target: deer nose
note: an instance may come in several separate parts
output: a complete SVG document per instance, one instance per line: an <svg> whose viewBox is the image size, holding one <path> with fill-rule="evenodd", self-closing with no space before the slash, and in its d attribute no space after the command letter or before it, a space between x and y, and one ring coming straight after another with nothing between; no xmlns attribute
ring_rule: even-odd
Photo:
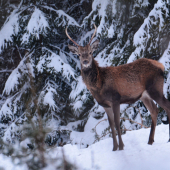
<svg viewBox="0 0 170 170"><path fill-rule="evenodd" d="M85 65L87 65L89 63L88 60L84 60L83 63Z"/></svg>

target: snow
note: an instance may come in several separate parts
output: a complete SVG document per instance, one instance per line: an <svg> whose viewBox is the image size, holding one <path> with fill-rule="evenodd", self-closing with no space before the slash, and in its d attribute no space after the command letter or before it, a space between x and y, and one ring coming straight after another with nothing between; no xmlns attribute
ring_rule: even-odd
<svg viewBox="0 0 170 170"><path fill-rule="evenodd" d="M110 7L112 10L111 15L114 16L117 12L116 6L117 0L113 1L109 0L108 1L98 0L94 0L94 3L93 1L92 7L93 11L98 11L99 18L100 16L101 18L100 24L97 29L97 34L101 34L107 30L108 32L108 38L112 38L114 34L115 34L113 25L109 26L110 27L106 29L106 27L108 27L105 22L106 22L105 20L107 17L108 8ZM95 20L96 16L95 17L94 15L93 20Z"/></svg>
<svg viewBox="0 0 170 170"><path fill-rule="evenodd" d="M48 106L54 110L56 110L57 107L55 103L54 98L53 96L56 92L54 88L50 87L50 85L48 85L46 89L47 93L45 94L43 98L43 103L46 105L50 105ZM41 92L44 93L44 92L45 91Z"/></svg>
<svg viewBox="0 0 170 170"><path fill-rule="evenodd" d="M96 125L96 131L100 136L103 130L109 126L106 114L104 114L104 117L100 120L95 119L92 114L94 113L92 110L95 106L95 112L102 112L102 108L96 104L90 111L91 113L86 124L83 132L72 131L71 136L72 144L68 144L63 147L66 156L69 161L76 164L80 170L83 169L118 170L126 169L135 170L151 169L158 170L162 169L166 170L170 169L169 155L170 143L167 143L168 137L168 126L164 125L161 125L156 128L155 143L151 146L147 144L150 129L142 129L128 132L122 136L125 146L124 150L114 152L112 151L113 145L112 139L107 136L100 141L93 144L95 140L95 134L91 131ZM150 37L149 31L150 25L150 20L154 24L150 17L154 16L156 20L160 20L159 27L159 32L165 24L160 6L166 9L164 0L159 0L140 28L136 33L134 37L134 45L136 49L129 58L128 63L134 61L138 55L139 56L142 49L144 50L147 42ZM43 55L37 66L38 71L42 72L46 68L51 69L51 73L62 73L69 81L71 76L75 77L75 72L68 63L65 54L61 52L57 55L51 51L47 49L50 53L48 57L44 56ZM97 30L97 34L102 34L102 31L108 31L108 38L112 38L115 33L114 19L112 24L108 26L105 20L105 16L107 16L107 7L112 4L112 14L113 16L118 12L116 8L116 1L108 0L109 1L98 0L94 0L92 8L97 11L101 20ZM46 18L44 13L35 7L35 9L28 23L26 31L27 31L23 36L23 42L29 43L29 38L32 34L38 39L40 33L46 33L46 28L49 27L47 18ZM14 12L9 17L0 31L0 47L6 47L4 40L12 41L11 36L17 34L19 29L18 18L19 15ZM73 89L69 96L71 99L75 99L73 106L74 110L80 109L89 94L83 81L81 76L75 78L77 82L72 83L72 87ZM9 94L16 89L19 83L18 81L22 76L19 72L20 64L11 74L8 79L5 86L4 93ZM75 25L79 27L79 24L62 10L55 10L50 7L46 7L46 9L55 11L60 16L55 20L57 27L61 26L64 27L68 25ZM0 170L2 166L6 170L27 170L26 165L16 165L17 163L13 164L11 158L0 154ZM111 59L113 58L114 50L116 51L116 46L111 52L106 60L106 48L97 55L96 59L101 67L111 65ZM44 104L55 110L55 103L53 99L53 95L56 91L51 87L49 85L48 93L44 93ZM170 44L159 61L165 66L165 71L169 71L170 55L169 56ZM53 148L47 153L54 158L62 155L62 148ZM9 97L1 109L6 113L13 115L8 104L10 99ZM60 128L75 129L77 125L83 123L80 120L75 122L71 122L65 127ZM81 45L94 31L93 29L85 34L83 38L81 38L80 43ZM164 86L164 92L166 95L169 87L170 73ZM139 2L140 6L148 6L148 0L135 0ZM129 121L125 121L124 124L126 128L132 127ZM56 129L55 121L50 123L50 127ZM126 109L128 105L121 105L121 112ZM123 34L123 28L118 35L120 39ZM141 121L139 114L136 118L137 123ZM51 165L46 168L46 170L54 169L52 165ZM25 146L27 146L27 140L20 144ZM117 53L123 53L124 48ZM10 135L10 131L7 131L7 136ZM129 119L133 116L129 114ZM129 113L131 108L126 111ZM94 21L96 16L95 14L93 19ZM33 69L31 69L31 73L33 74ZM168 15L168 11L166 11L166 15ZM82 96L78 95L82 92ZM99 120L102 123L98 124ZM127 43L131 43L128 40ZM61 18L63 18L61 23Z"/></svg>
<svg viewBox="0 0 170 170"><path fill-rule="evenodd" d="M14 69L8 78L5 84L5 87L3 93L11 94L9 93L14 90L17 86L19 84L18 80L21 76L21 75L18 70L18 68L17 68L15 69Z"/></svg>
<svg viewBox="0 0 170 170"><path fill-rule="evenodd" d="M91 130L96 127L96 131L99 136L101 136L103 131L103 129L105 129L109 126L109 122L108 122L106 114L105 114L103 118L99 120L95 119L92 115L90 115L84 129L84 132L82 132L72 131L70 136L71 142L72 144L76 144L78 148L86 148L88 146L93 144L95 140L95 133ZM77 122L72 122L71 125L76 127L75 124ZM104 137L104 138L108 138L108 135ZM70 126L70 122L67 126L68 127Z"/></svg>
<svg viewBox="0 0 170 170"><path fill-rule="evenodd" d="M75 101L72 104L73 107L76 112L74 112L75 115L79 114L79 111L77 110L81 109L82 106L84 101L87 100L87 94L89 94L89 90L88 92L87 89L82 79L82 76L78 76L80 77L77 77L77 82L72 83L72 90L69 96L70 99ZM82 95L79 94L82 93Z"/></svg>
<svg viewBox="0 0 170 170"><path fill-rule="evenodd" d="M169 10L167 6L166 7L166 2L162 0L158 0L158 1L154 6L154 7L149 14L147 18L146 17L143 23L137 32L135 33L133 43L134 41L134 46L136 47L135 51L132 53L127 62L128 63L132 62L138 58L136 57L140 57L140 58L144 57L144 52L142 51L145 51L148 43L152 37L151 36L150 32L153 31L150 29L154 26L152 25L159 26L159 30L160 34L162 30L165 25L165 21L166 22L164 18L168 18L169 14ZM158 36L155 44L151 43L150 47L156 48L156 45L158 41ZM165 13L165 14L162 12L164 9Z"/></svg>
<svg viewBox="0 0 170 170"><path fill-rule="evenodd" d="M68 161L76 165L79 170L86 170L84 169L94 170L98 169L103 170L121 170L125 169L136 170L136 169L141 170L145 169L150 170L161 170L159 169L169 170L170 166L169 155L170 143L167 143L169 131L168 125L163 125L163 124L156 127L155 141L152 146L147 144L150 131L150 129L144 129L129 131L124 135L122 135L123 140L125 145L124 150L112 152L113 145L112 138L108 138L100 141L92 145L87 148L80 149L81 146L68 144L63 147L53 148L47 152L48 158L56 158L62 156L62 149L64 149L64 153ZM0 163L1 161L0 167L6 170L27 170L26 165L13 164L10 157L7 157L0 154ZM50 165L44 169L49 170L54 169L51 163ZM82 138L89 137L87 136L82 136Z"/></svg>
<svg viewBox="0 0 170 170"><path fill-rule="evenodd" d="M80 77L77 77L77 84L75 88L75 86L71 88L73 88L73 89L71 93L70 94L70 98L74 99L75 98L80 94L80 92L86 89L86 87L82 79L82 76L78 76Z"/></svg>
<svg viewBox="0 0 170 170"><path fill-rule="evenodd" d="M9 104L11 100L11 98L8 98L3 105L0 111L0 118L1 118L5 115L6 115L10 116L11 120L13 116L11 115L13 115L11 110L9 106Z"/></svg>
<svg viewBox="0 0 170 170"><path fill-rule="evenodd" d="M166 73L167 72L169 72L170 64L170 42L168 46L168 47L164 52L162 56L159 61L160 62L164 65ZM164 94L167 98L168 97L167 94L169 93L167 93L169 90L170 82L169 84L170 80L170 73L168 73L166 82L164 84L164 90L163 88Z"/></svg>
<svg viewBox="0 0 170 170"><path fill-rule="evenodd" d="M137 170L135 169L141 170L145 169L150 170L161 170L159 169L169 170L170 166L169 155L170 143L167 143L169 131L167 130L169 129L167 125L161 125L156 128L155 142L152 146L147 144L148 137L149 135L150 129L144 129L133 131L128 132L124 135L122 135L123 140L125 145L124 151L119 151L113 152L112 150L113 146L111 138L105 139L97 143L92 145L88 148L82 149L74 145L69 144L64 146L64 151L67 158L69 160L73 163L76 163L80 169L95 169L95 167L99 167L100 170L121 170L126 169ZM62 148L58 148L57 154L60 154Z"/></svg>
<svg viewBox="0 0 170 170"><path fill-rule="evenodd" d="M149 5L149 4L148 0L137 0L137 3L135 3L134 7L140 7L140 8L144 6L144 7Z"/></svg>
<svg viewBox="0 0 170 170"><path fill-rule="evenodd" d="M168 71L169 69L170 64L169 66L170 60L170 42L168 46L168 47L164 52L162 56L159 61L160 62L164 65L165 69L165 71Z"/></svg>
<svg viewBox="0 0 170 170"><path fill-rule="evenodd" d="M16 15L15 11L16 13L15 9L9 17L8 17L1 30L0 31L0 47L2 47L4 48L8 45L4 43L5 39L8 43L8 41L12 41L12 40L11 36L17 34L19 30L18 18L19 14L17 13ZM1 52L1 48L0 48L0 52Z"/></svg>
<svg viewBox="0 0 170 170"><path fill-rule="evenodd" d="M23 36L23 40L22 43L27 42L27 43L29 42L29 38L31 34L35 36L37 40L38 38L39 40L39 36L42 32L43 34L46 33L46 28L49 28L48 21L47 23L47 19L44 14L44 13L37 8L35 6L35 9L27 26L27 34L26 32Z"/></svg>
<svg viewBox="0 0 170 170"><path fill-rule="evenodd" d="M16 66L18 67L14 69L8 78L5 84L4 91L3 89L3 94L7 94L8 95L13 91L17 89L19 84L19 80L21 80L22 76L22 74L25 70L26 68L24 63L27 58L25 56L20 62L18 66ZM34 75L32 65L27 63L27 67L28 65L29 67L30 72L34 78Z"/></svg>
<svg viewBox="0 0 170 170"><path fill-rule="evenodd" d="M67 63L65 63L63 58L61 58L61 57L50 50L46 48L43 48L44 51L48 51L48 54L45 54L45 55L41 57L40 61L38 63L37 68L39 72L43 72L44 69L51 70L51 72L54 71L56 73L60 72L61 73L70 81L70 79L71 75L74 79L75 75L73 68ZM64 54L65 53L61 54L64 55ZM48 55L47 57L45 56Z"/></svg>
<svg viewBox="0 0 170 170"><path fill-rule="evenodd" d="M13 164L12 159L9 157L5 156L1 154L0 155L0 169L3 170L19 170L24 169L22 170L27 170L27 169L26 165L17 165Z"/></svg>
<svg viewBox="0 0 170 170"><path fill-rule="evenodd" d="M164 1L160 0L158 0L158 1L155 5L153 9L149 14L149 16L145 19L143 24L142 25L139 29L134 36L134 45L136 45L136 46L140 44L142 43L140 42L146 43L145 41L150 38L150 36L149 31L152 24L156 24L157 20L160 20L159 25L159 30L160 32L162 28L165 24L164 25L165 20L163 18L162 8L166 10L166 18L168 15L168 8L166 7L166 3ZM155 21L152 19L154 16Z"/></svg>
<svg viewBox="0 0 170 170"><path fill-rule="evenodd" d="M75 20L75 19L66 14L63 10L55 10L55 9L51 7L41 5L43 6L40 7L47 8L45 9L50 10L56 12L57 15L58 13L59 17L57 17L55 21L57 24L57 26L61 26L72 25L76 26L75 25L79 27L79 25ZM61 20L59 18L62 18L62 23Z"/></svg>

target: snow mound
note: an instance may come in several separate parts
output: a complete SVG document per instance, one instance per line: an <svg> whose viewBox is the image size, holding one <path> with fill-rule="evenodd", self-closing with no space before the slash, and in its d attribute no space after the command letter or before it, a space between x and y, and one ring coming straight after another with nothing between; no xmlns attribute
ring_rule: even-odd
<svg viewBox="0 0 170 170"><path fill-rule="evenodd" d="M136 170L136 169L141 170L145 169L150 170L161 170L159 169L169 170L170 166L169 155L170 146L170 142L167 144L169 131L168 125L161 125L156 127L155 141L152 146L147 144L150 131L150 128L146 129L142 129L128 132L122 136L125 146L123 151L118 151L112 152L113 146L112 138L104 139L99 142L92 145L88 148L84 149L80 149L74 145L69 144L64 146L64 150L68 160L70 160L72 163L76 163L79 167L79 169L95 169L106 170L121 170L125 169ZM61 148L57 152L57 153L61 153Z"/></svg>
<svg viewBox="0 0 170 170"><path fill-rule="evenodd" d="M162 169L165 170L169 170L170 166L169 155L170 146L170 142L167 143L169 131L168 125L163 125L163 124L156 127L155 141L152 146L147 144L150 131L150 128L131 131L128 132L124 135L122 135L123 140L125 145L124 150L112 152L113 145L112 138L108 138L94 144L93 144L87 148L81 149L80 150L79 146L68 144L63 147L58 147L48 150L47 157L56 157L56 159L61 156L62 156L64 147L64 153L68 161L69 161L77 166L79 170L94 170L98 169L103 170L121 170L125 169L136 170L145 170L143 169L152 170L158 170ZM9 170L13 169L14 170L23 170L27 169L26 166L17 164L18 165L13 166L12 162L10 157L5 157L0 153L0 162L5 162L0 167ZM52 163L44 169L49 170L54 169Z"/></svg>

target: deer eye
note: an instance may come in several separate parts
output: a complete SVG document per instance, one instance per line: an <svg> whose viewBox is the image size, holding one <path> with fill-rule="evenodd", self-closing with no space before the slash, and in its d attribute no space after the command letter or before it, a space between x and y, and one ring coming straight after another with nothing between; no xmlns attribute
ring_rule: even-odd
<svg viewBox="0 0 170 170"><path fill-rule="evenodd" d="M89 52L90 56L92 53L93 52Z"/></svg>

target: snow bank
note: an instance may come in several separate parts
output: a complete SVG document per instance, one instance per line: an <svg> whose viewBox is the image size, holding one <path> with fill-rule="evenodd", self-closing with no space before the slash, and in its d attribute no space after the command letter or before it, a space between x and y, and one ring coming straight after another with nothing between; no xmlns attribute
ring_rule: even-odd
<svg viewBox="0 0 170 170"><path fill-rule="evenodd" d="M79 170L94 170L98 169L103 170L121 170L125 169L136 170L145 170L143 169L152 170L158 170L162 169L165 170L169 170L170 166L169 155L170 146L170 142L167 144L169 131L168 125L161 125L156 127L155 141L152 146L147 144L150 131L150 128L146 129L142 129L128 132L122 136L125 146L123 151L118 151L112 152L113 145L112 138L108 138L101 141L88 147L89 148L80 149L79 146L68 144L63 147L53 148L49 150L46 156L50 159L50 157L55 158L62 156L62 150L64 147L64 153L68 161L74 164L76 164ZM4 162L0 164L0 168L4 168L6 170L24 170L28 169L24 165L20 166L16 164L15 166L13 165L10 157L5 157L0 154L0 162ZM53 165L51 163L50 166L45 168L47 170L53 169Z"/></svg>
<svg viewBox="0 0 170 170"><path fill-rule="evenodd" d="M28 169L26 165L17 165L13 164L11 157L3 156L5 155L0 154L0 169L3 170L27 170Z"/></svg>
<svg viewBox="0 0 170 170"><path fill-rule="evenodd" d="M79 167L79 169L96 169L97 166L101 170L121 170L125 169L136 170L136 169L141 170L147 169L148 170L161 170L159 169L169 170L170 166L169 155L170 143L167 143L168 139L168 125L161 125L156 128L155 141L152 146L147 144L148 139L150 131L150 129L142 129L128 132L124 135L122 135L123 140L125 145L124 151L119 151L113 152L112 150L113 146L111 138L105 139L97 143L92 145L88 148L84 149L79 149L78 147L70 145L64 145L64 150L68 160L69 160L73 163L76 163ZM58 155L61 151L61 147L57 152Z"/></svg>

